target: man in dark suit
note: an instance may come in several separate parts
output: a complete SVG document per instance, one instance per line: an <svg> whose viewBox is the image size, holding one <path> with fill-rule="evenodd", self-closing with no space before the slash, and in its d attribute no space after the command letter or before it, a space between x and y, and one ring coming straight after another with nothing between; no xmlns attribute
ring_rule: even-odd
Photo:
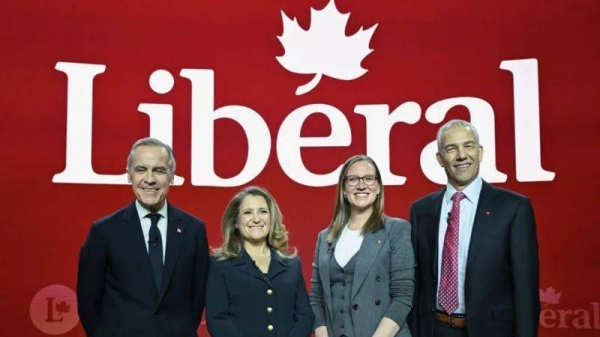
<svg viewBox="0 0 600 337"><path fill-rule="evenodd" d="M175 159L170 147L158 140L145 137L134 144L127 160L127 172L136 200L130 205L94 223L80 253L77 291L79 316L87 336L101 337L106 336L196 337L204 307L206 282L209 260L206 230L203 222L167 203L166 196L174 177Z"/></svg>
<svg viewBox="0 0 600 337"><path fill-rule="evenodd" d="M483 156L477 132L473 125L461 120L452 120L440 128L437 137L438 148L437 159L446 172L448 183L446 188L417 200L411 205L410 218L415 256L417 261L415 298L409 322L414 335L418 337L445 337L449 336L490 337L537 337L540 308L539 299L539 267L535 220L531 203L528 198L513 192L491 186L479 177L479 166Z"/></svg>

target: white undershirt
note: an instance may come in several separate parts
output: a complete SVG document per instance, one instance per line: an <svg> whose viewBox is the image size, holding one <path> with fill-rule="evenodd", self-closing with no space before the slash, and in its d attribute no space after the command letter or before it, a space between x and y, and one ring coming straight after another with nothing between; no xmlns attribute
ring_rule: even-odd
<svg viewBox="0 0 600 337"><path fill-rule="evenodd" d="M343 268L353 256L357 253L361 246L363 240L363 236L361 234L361 229L355 230L351 230L346 226L345 226L338 240L334 251L334 255L336 260L339 265Z"/></svg>

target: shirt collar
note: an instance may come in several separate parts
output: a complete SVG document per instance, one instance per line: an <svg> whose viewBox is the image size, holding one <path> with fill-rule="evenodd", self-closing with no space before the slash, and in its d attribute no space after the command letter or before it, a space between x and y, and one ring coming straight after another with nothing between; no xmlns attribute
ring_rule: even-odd
<svg viewBox="0 0 600 337"><path fill-rule="evenodd" d="M137 199L135 202L136 209L139 216L140 220L144 218L149 214L152 213L141 205ZM156 213L160 214L163 218L167 219L167 203L165 200L165 203L161 209L157 212Z"/></svg>
<svg viewBox="0 0 600 337"><path fill-rule="evenodd" d="M475 203L476 200L478 200L482 186L482 178L479 176L472 182L462 191L465 195L467 200L472 203ZM448 184L444 196L444 201L447 203L452 203L452 197L457 191L452 185Z"/></svg>

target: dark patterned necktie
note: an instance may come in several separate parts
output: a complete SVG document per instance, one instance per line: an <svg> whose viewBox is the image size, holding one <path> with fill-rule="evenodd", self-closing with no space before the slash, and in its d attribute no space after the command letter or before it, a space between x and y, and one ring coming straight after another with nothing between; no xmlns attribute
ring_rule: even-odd
<svg viewBox="0 0 600 337"><path fill-rule="evenodd" d="M157 213L152 213L145 216L151 220L151 225L149 233L148 247L148 251L151 264L157 289L160 289L163 266L163 248L161 235L157 225L161 217L161 215Z"/></svg>
<svg viewBox="0 0 600 337"><path fill-rule="evenodd" d="M460 201L466 197L463 192L456 192L452 197L453 205L449 214L447 230L446 230L442 255L442 263L440 283L438 296L438 300L441 308L449 314L453 313L459 307L458 292L458 262L459 240Z"/></svg>

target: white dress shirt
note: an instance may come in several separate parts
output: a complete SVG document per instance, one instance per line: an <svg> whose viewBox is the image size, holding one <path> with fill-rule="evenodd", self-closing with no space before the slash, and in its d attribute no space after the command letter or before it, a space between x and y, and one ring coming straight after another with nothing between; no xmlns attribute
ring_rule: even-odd
<svg viewBox="0 0 600 337"><path fill-rule="evenodd" d="M346 225L343 230L336 244L334 255L337 263L343 268L349 261L358 251L362 245L363 237L361 233L362 229L354 230L350 230Z"/></svg>
<svg viewBox="0 0 600 337"><path fill-rule="evenodd" d="M467 260L470 241L476 212L482 185L482 179L478 177L462 191L466 197L460 201L459 238L458 267L458 295L459 305L455 313L460 314L465 312L464 287ZM442 263L442 257L445 235L448 225L448 217L453 205L452 196L457 190L452 186L448 184L445 192L443 196L440 217L438 237L438 274L436 298L439 293L439 289ZM440 309L438 300L436 300L436 307Z"/></svg>
<svg viewBox="0 0 600 337"><path fill-rule="evenodd" d="M146 218L146 215L152 213L146 209L136 200L135 204L136 206L137 212L140 218L140 221L144 237L144 241L146 245L147 251L149 250L149 233L151 225L151 221L150 218ZM162 244L163 252L163 265L165 259L166 253L167 225L168 221L167 216L167 201L165 204L157 213L161 215L157 225L161 235Z"/></svg>

